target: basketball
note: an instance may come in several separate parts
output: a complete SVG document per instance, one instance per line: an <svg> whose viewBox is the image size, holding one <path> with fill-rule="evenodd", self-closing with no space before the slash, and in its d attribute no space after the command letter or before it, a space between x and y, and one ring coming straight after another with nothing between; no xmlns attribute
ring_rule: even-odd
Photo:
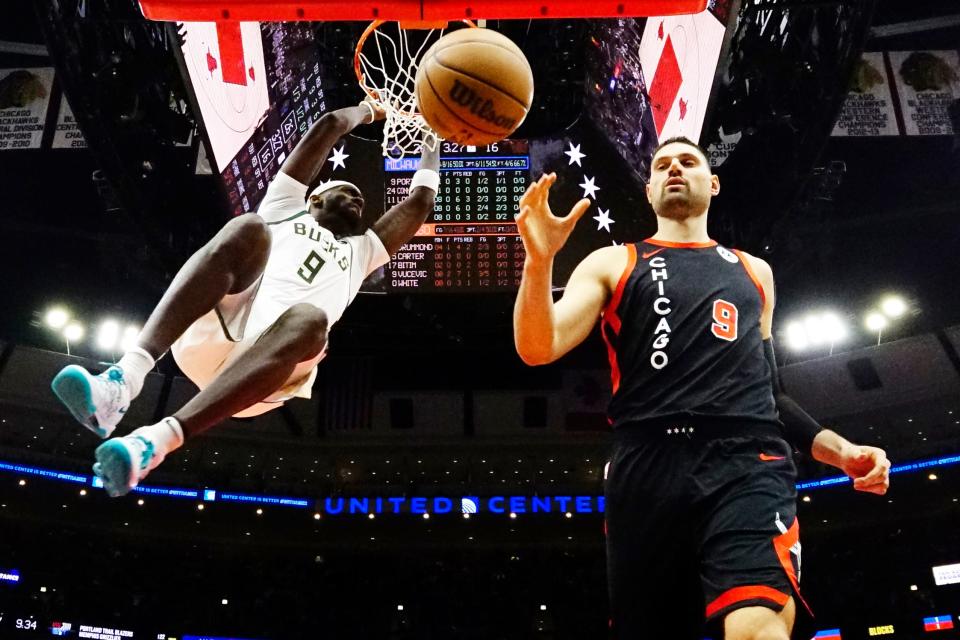
<svg viewBox="0 0 960 640"><path fill-rule="evenodd" d="M501 33L483 28L466 28L447 34L431 46L424 55L417 70L415 86L418 109L430 127L446 140L462 144L483 145L498 141L508 136L520 126L529 110L533 96L533 80L531 68L521 49Z"/></svg>

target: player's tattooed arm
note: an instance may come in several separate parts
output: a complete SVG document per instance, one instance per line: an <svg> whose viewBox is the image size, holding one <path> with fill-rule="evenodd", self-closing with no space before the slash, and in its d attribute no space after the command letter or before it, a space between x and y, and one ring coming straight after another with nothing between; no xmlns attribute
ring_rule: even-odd
<svg viewBox="0 0 960 640"><path fill-rule="evenodd" d="M393 256L404 244L410 240L432 212L437 191L429 186L421 184L412 188L407 198L387 211L373 226L374 231L380 239L389 254ZM422 149L418 175L421 171L439 173L439 142L435 142L433 151L425 144Z"/></svg>
<svg viewBox="0 0 960 640"><path fill-rule="evenodd" d="M325 114L315 122L296 146L280 170L304 185L310 185L314 183L332 148L340 138L360 125L383 119L384 111L369 101L365 101L359 105L336 110Z"/></svg>

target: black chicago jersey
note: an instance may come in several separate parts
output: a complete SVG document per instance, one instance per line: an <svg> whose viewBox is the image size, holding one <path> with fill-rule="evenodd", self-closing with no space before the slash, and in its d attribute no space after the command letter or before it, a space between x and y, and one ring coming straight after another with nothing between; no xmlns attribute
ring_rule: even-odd
<svg viewBox="0 0 960 640"><path fill-rule="evenodd" d="M669 243L650 239L628 246L629 262L602 317L601 331L607 344L614 390L607 414L614 428L644 420L674 416L728 417L778 422L768 366L764 357L759 324L765 300L761 285L741 252L724 248L716 243Z"/></svg>

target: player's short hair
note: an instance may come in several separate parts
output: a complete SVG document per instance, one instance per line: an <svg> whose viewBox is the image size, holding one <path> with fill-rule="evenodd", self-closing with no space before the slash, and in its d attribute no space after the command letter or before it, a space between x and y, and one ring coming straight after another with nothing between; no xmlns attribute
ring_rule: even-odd
<svg viewBox="0 0 960 640"><path fill-rule="evenodd" d="M670 144L677 143L688 145L696 149L701 155L705 161L708 167L712 169L712 166L707 151L695 142L684 136L674 136L662 142L655 148L651 157L651 172L653 167L653 159L662 148Z"/></svg>

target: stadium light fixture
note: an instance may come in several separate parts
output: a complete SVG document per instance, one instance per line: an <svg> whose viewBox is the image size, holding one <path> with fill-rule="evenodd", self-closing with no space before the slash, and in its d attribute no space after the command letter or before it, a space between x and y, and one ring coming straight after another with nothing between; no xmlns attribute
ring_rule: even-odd
<svg viewBox="0 0 960 640"><path fill-rule="evenodd" d="M64 328L63 333L64 338L66 339L68 343L72 342L75 343L81 340L85 334L84 326L77 322L71 322Z"/></svg>
<svg viewBox="0 0 960 640"><path fill-rule="evenodd" d="M111 351L115 350L120 339L120 325L115 319L106 319L101 322L97 332L96 343L99 348L105 351Z"/></svg>
<svg viewBox="0 0 960 640"><path fill-rule="evenodd" d="M881 301L881 310L886 316L893 319L901 317L907 310L907 305L903 298L895 295L890 295Z"/></svg>
<svg viewBox="0 0 960 640"><path fill-rule="evenodd" d="M865 326L872 331L881 331L888 326L889 322L885 316L876 312L870 312L865 319Z"/></svg>
<svg viewBox="0 0 960 640"><path fill-rule="evenodd" d="M46 313L44 317L45 322L48 327L55 330L60 330L65 327L70 318L70 314L65 308L58 306L49 309Z"/></svg>
<svg viewBox="0 0 960 640"><path fill-rule="evenodd" d="M120 342L121 349L125 352L137 346L137 341L139 337L141 329L140 327L133 325L128 325L123 332Z"/></svg>
<svg viewBox="0 0 960 640"><path fill-rule="evenodd" d="M794 351L803 351L809 347L809 340L803 324L797 321L793 321L788 324L786 330L786 336L787 346Z"/></svg>
<svg viewBox="0 0 960 640"><path fill-rule="evenodd" d="M829 346L831 356L832 355L834 347L848 337L849 331L846 323L837 312L830 311L824 311L809 314L801 320L796 320L788 323L786 330L786 341L789 348L794 351L802 351L812 347Z"/></svg>
<svg viewBox="0 0 960 640"><path fill-rule="evenodd" d="M883 331L889 324L887 317L878 312L870 312L865 319L865 325L869 331L877 332L877 347L880 344Z"/></svg>

